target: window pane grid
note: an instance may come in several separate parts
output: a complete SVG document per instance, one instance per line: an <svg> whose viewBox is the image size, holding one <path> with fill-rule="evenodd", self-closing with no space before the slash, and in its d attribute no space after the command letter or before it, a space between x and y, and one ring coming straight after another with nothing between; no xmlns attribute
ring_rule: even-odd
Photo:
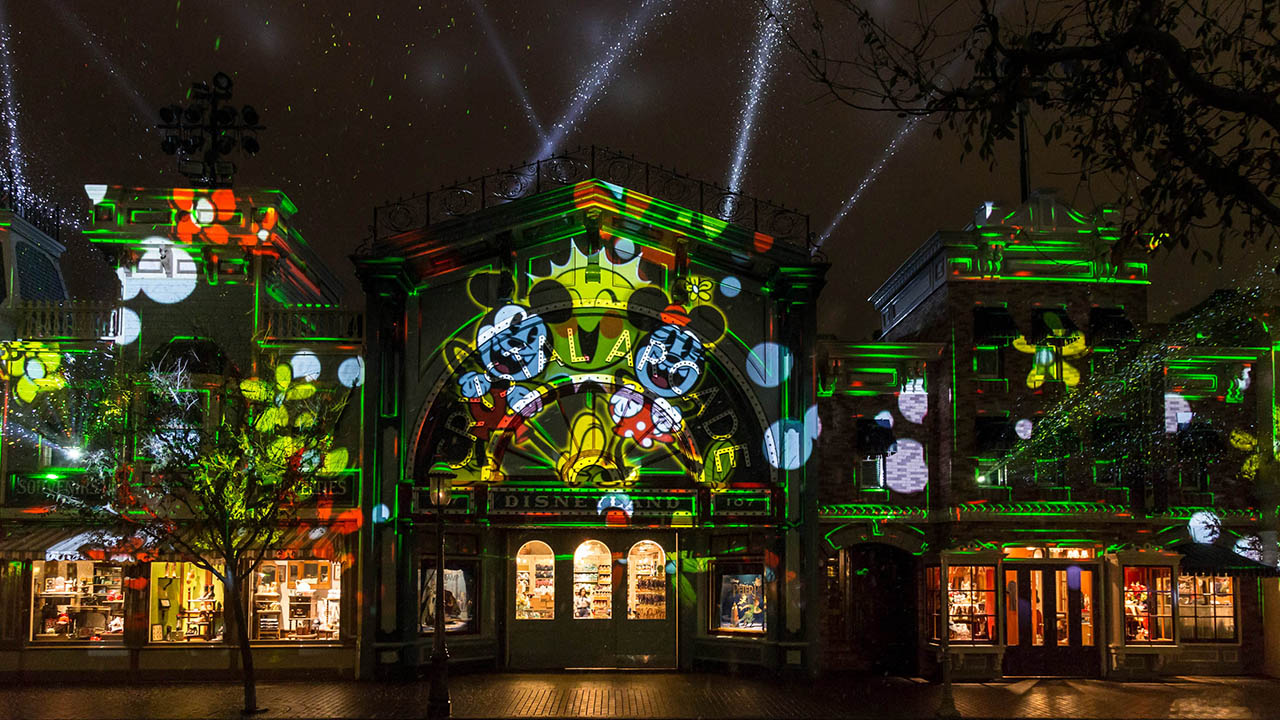
<svg viewBox="0 0 1280 720"><path fill-rule="evenodd" d="M1182 640L1190 642L1234 642L1237 638L1235 620L1234 594L1233 579L1228 576L1212 576L1208 577L1180 576L1178 588L1179 621Z"/></svg>
<svg viewBox="0 0 1280 720"><path fill-rule="evenodd" d="M947 592L949 632L948 639L953 642L983 644L995 642L996 637L995 566L950 566L947 573ZM927 583L929 587L927 607L932 619L932 639L940 640L942 624L939 585L940 569L928 568Z"/></svg>
<svg viewBox="0 0 1280 720"><path fill-rule="evenodd" d="M1129 644L1156 644L1173 642L1173 616L1172 567L1134 567L1124 567L1124 583L1123 596L1125 619L1125 642Z"/></svg>

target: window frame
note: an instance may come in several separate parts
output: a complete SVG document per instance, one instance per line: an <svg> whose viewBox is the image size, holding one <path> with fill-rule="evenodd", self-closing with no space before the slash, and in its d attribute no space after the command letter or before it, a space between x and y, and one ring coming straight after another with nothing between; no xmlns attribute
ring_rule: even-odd
<svg viewBox="0 0 1280 720"><path fill-rule="evenodd" d="M1196 575L1178 574L1177 613L1178 637L1181 642L1200 644L1236 644L1240 642L1237 583L1234 577L1227 575L1200 576ZM1219 612L1220 606L1215 603L1197 604L1196 599L1203 597L1223 597L1221 593L1216 592L1218 581L1224 579L1229 582L1230 591L1226 594L1230 599L1229 610L1225 613ZM1218 620L1230 617L1232 630L1230 637L1218 637ZM1199 637L1198 619L1209 619L1213 637L1205 638ZM1208 596L1198 591L1198 585L1200 580L1208 580L1216 590ZM1201 608L1213 610L1207 616L1193 611L1189 616L1184 612L1184 608ZM1182 580L1190 581L1194 590L1190 593L1183 593ZM1185 624L1189 619L1191 630L1188 634Z"/></svg>
<svg viewBox="0 0 1280 720"><path fill-rule="evenodd" d="M975 639L972 631L969 639L948 637L947 642L951 645L982 646L998 645L999 641L999 615L1002 610L998 603L998 563L993 563L947 564L948 582L946 587L948 606L947 620L949 626L961 615L952 611L952 592L965 593L972 599L980 595L988 595L989 601L982 613L967 613L962 616L970 618L971 627L975 627L973 618L982 618L987 629L987 638ZM926 622L928 626L929 643L941 643L943 588L941 584L941 565L929 565L925 569ZM969 569L968 577L973 581L980 576L979 569L990 570L990 588L982 588L975 585L967 589L951 590L950 582L952 571ZM970 602L970 607L976 606Z"/></svg>
<svg viewBox="0 0 1280 720"><path fill-rule="evenodd" d="M445 574L453 570L462 571L465 586L469 594L467 601L472 609L468 625L464 628L445 629L446 636L461 635L475 635L481 632L482 601L481 596L483 582L481 577L479 560L474 557L455 557L445 554ZM424 600L427 583L428 571L435 571L436 560L434 556L423 555L418 565L418 635L426 637L434 636L434 624L429 627L424 622L428 608ZM434 604L430 608L434 622ZM446 612L446 625L449 618Z"/></svg>
<svg viewBox="0 0 1280 720"><path fill-rule="evenodd" d="M1154 646L1175 646L1177 642L1177 616L1173 567L1169 565L1151 565L1127 564L1121 566L1121 589L1120 593L1122 626L1122 640L1124 645L1145 647ZM1148 610L1145 615L1149 622L1154 619L1157 628L1161 618L1168 618L1169 635L1167 639L1130 639L1129 634L1129 599L1131 595L1141 591L1130 591L1128 575L1130 570L1142 572L1146 583L1145 591L1150 596L1159 592L1152 589L1156 576L1154 571L1163 571L1163 575L1169 579L1169 589L1161 593L1167 596L1168 615Z"/></svg>
<svg viewBox="0 0 1280 720"><path fill-rule="evenodd" d="M714 602L708 602L709 615L708 622L708 633L715 635L764 638L769 634L769 615L767 598L769 591L765 570L764 558L756 556L748 557L713 558L711 570L708 576L713 586L709 598L714 598ZM723 578L729 575L747 576L754 575L758 576L760 584L760 603L761 625L760 629L750 628L736 628L721 625L721 612L723 604Z"/></svg>

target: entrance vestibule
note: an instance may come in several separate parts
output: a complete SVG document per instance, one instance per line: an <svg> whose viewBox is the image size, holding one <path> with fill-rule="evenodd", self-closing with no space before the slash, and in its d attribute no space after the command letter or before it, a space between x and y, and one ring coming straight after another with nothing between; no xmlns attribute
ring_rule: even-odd
<svg viewBox="0 0 1280 720"><path fill-rule="evenodd" d="M677 538L674 531L596 529L576 531L517 531L508 536L508 593L506 630L509 667L523 669L645 667L676 668L676 626Z"/></svg>

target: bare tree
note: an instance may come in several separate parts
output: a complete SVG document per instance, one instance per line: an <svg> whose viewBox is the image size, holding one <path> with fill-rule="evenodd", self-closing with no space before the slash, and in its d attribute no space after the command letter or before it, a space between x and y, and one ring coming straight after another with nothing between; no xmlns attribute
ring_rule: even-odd
<svg viewBox="0 0 1280 720"><path fill-rule="evenodd" d="M107 497L59 499L99 527L141 539L147 547L176 550L223 583L226 608L240 653L244 691L244 713L259 712L247 614L247 585L266 553L298 519L299 510L313 494L319 477L343 469L345 453L331 453L332 437L346 406L347 395L321 390L307 380L293 378L287 365L280 365L271 379L241 379L232 371L219 376L195 376L181 361L137 375L119 375L110 382L111 391L104 394L88 438L87 469L108 487Z"/></svg>
<svg viewBox="0 0 1280 720"><path fill-rule="evenodd" d="M997 142L1014 138L1025 115L1047 144L1064 144L1078 163L1079 181L1098 200L1122 212L1121 244L1192 247L1192 228L1212 229L1218 237L1216 253L1196 246L1192 252L1221 260L1226 242L1263 243L1270 249L1280 227L1280 144L1280 48L1277 44L1275 2L1260 0L920 0L912 20L888 19L872 11L864 0L833 0L839 31L812 5L810 32L792 31L789 36L810 75L839 101L856 108L936 118L939 138L946 130L964 137L964 151L993 162Z"/></svg>

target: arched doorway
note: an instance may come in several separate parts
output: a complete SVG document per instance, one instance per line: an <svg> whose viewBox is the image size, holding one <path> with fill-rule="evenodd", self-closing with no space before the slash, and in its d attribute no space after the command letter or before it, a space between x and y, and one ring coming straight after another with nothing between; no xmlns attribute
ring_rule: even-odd
<svg viewBox="0 0 1280 720"><path fill-rule="evenodd" d="M827 669L891 675L913 675L917 669L917 590L915 557L900 548L880 543L860 543L840 550L825 561L827 619L824 625L826 660Z"/></svg>

